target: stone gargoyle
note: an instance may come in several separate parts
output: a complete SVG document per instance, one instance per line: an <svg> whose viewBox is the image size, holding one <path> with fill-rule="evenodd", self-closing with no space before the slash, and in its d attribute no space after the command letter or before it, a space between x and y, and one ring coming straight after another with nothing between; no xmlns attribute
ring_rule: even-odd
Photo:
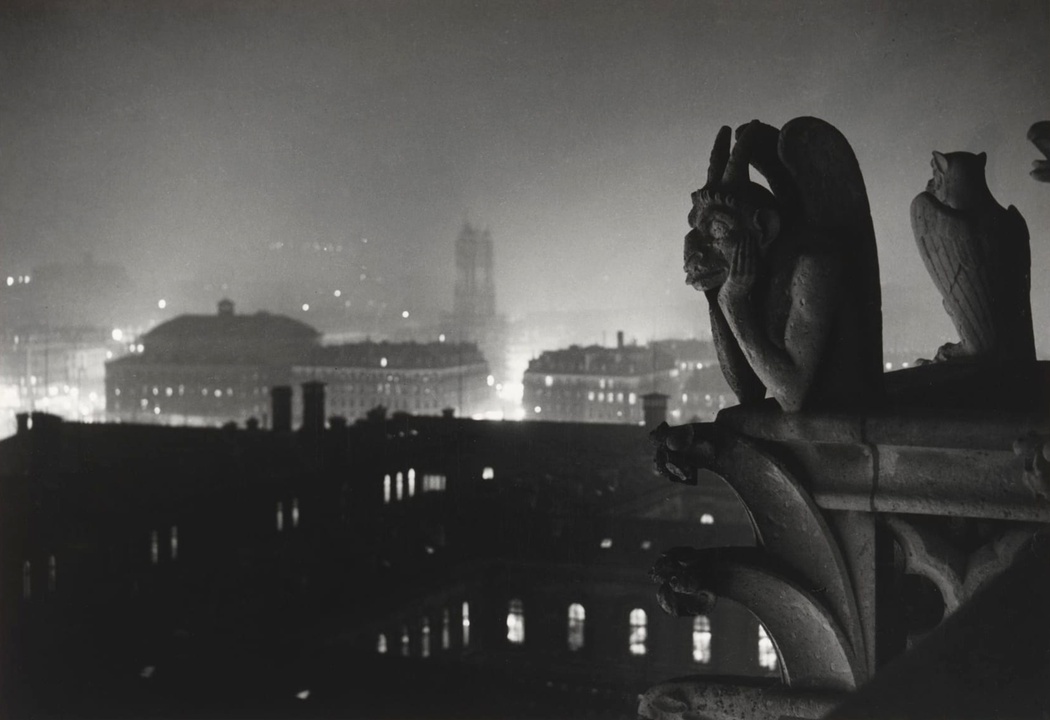
<svg viewBox="0 0 1050 720"><path fill-rule="evenodd" d="M866 406L882 393L881 299L876 245L864 182L852 148L839 131L820 119L804 117L792 120L779 130L756 120L738 129L732 148L730 127L722 127L712 152L706 185L692 194L693 206L688 219L692 230L685 236L684 265L687 284L704 293L709 305L712 333L725 377L742 403L760 400L769 392L785 411ZM769 190L750 179L751 166L766 178Z"/></svg>

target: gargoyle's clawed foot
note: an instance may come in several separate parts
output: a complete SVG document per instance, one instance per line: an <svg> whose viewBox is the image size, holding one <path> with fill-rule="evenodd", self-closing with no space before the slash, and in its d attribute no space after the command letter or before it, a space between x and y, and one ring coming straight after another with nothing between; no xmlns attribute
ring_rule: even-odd
<svg viewBox="0 0 1050 720"><path fill-rule="evenodd" d="M939 348L934 358L934 362L939 362L962 361L973 359L973 351L963 343L958 343L946 343Z"/></svg>
<svg viewBox="0 0 1050 720"><path fill-rule="evenodd" d="M1035 160L1030 174L1035 179L1042 182L1050 182L1050 121L1041 121L1032 125L1028 132L1027 138L1042 152L1046 159Z"/></svg>

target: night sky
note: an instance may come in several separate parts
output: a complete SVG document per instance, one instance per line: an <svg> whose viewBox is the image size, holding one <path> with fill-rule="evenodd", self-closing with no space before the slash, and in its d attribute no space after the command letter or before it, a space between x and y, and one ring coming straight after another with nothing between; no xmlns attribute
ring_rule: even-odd
<svg viewBox="0 0 1050 720"><path fill-rule="evenodd" d="M540 309L680 306L704 301L682 280L681 247L690 192L700 186L717 126L759 118L778 125L797 115L818 115L840 127L857 151L872 202L884 284L911 293L936 332L951 330L917 253L908 220L909 202L929 179L930 150L989 152L989 184L1000 203L1018 206L1032 230L1036 335L1045 348L1050 314L1049 248L1050 188L1027 177L1036 150L1024 138L1031 122L1050 118L1050 8L1045 1L710 2L334 1L209 2L188 0L33 2L4 0L0 19L0 273L17 273L48 260L93 257L123 263L139 284L158 293L187 278L221 276L236 287L272 270L259 260L277 243L361 246L366 238L376 270L411 288L411 303L450 307L453 241L465 219L491 229L495 243L499 307L512 316ZM893 315L887 304L886 328L915 318ZM202 296L193 310L211 309L216 298ZM308 286L312 280L288 269L292 281Z"/></svg>

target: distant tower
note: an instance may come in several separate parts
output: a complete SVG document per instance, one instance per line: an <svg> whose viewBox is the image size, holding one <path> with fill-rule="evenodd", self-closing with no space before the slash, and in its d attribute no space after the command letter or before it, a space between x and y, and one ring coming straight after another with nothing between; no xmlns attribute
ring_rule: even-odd
<svg viewBox="0 0 1050 720"><path fill-rule="evenodd" d="M457 240L455 249L456 271L456 281L454 293L453 314L460 331L470 335L474 329L491 321L496 315L493 270L493 247L490 232L477 230L467 223L463 228Z"/></svg>

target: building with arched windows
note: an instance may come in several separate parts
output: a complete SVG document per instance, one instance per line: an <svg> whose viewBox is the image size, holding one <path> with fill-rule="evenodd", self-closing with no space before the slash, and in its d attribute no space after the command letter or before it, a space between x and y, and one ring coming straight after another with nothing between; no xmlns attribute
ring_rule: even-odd
<svg viewBox="0 0 1050 720"><path fill-rule="evenodd" d="M503 703L540 702L567 709L582 698L607 706L613 714L630 711L639 692L658 679L693 672L770 674L759 665L758 624L738 607L718 606L708 619L705 662L694 660L697 630L690 618L672 618L661 611L646 571L664 548L685 544L751 541L751 529L731 494L716 487L668 489L652 474L649 443L642 428L612 425L481 422L448 417L397 416L326 428L315 423L294 431L68 423L40 413L20 418L20 432L0 443L0 676L8 707L60 712L106 693L101 715L121 711L132 695L148 709L213 708L258 697L261 709L308 692L312 703L327 697L335 714L368 713L365 697L386 698L407 672L451 704L455 688L484 685L486 714L499 713ZM706 513L715 522L697 526L694 520Z"/></svg>

